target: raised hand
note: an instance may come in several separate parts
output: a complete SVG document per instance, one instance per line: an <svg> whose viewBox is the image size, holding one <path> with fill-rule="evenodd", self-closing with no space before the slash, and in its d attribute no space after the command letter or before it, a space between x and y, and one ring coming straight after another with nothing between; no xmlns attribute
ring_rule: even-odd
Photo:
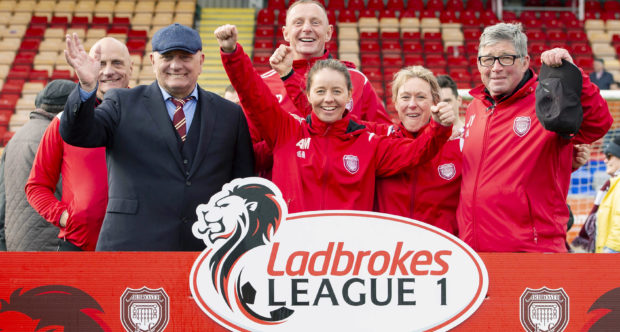
<svg viewBox="0 0 620 332"><path fill-rule="evenodd" d="M574 146L572 166L573 169L576 169L584 165L589 161L591 154L591 145L589 144L575 144Z"/></svg>
<svg viewBox="0 0 620 332"><path fill-rule="evenodd" d="M272 55L269 60L271 67L278 73L281 78L287 75L291 72L293 63L293 58L292 47L282 44L276 49Z"/></svg>
<svg viewBox="0 0 620 332"><path fill-rule="evenodd" d="M559 48L556 48L546 51L541 54L541 61L548 66L553 67L558 67L562 65L562 59L563 59L571 63L574 63L572 58L569 53L566 49Z"/></svg>
<svg viewBox="0 0 620 332"><path fill-rule="evenodd" d="M445 127L450 126L455 122L456 118L453 110L451 105L445 102L441 102L436 105L431 106L431 115L434 121L440 124Z"/></svg>
<svg viewBox="0 0 620 332"><path fill-rule="evenodd" d="M85 50L76 32L71 35L66 35L66 49L64 50L65 58L68 64L73 67L78 78L82 89L89 92L94 91L96 87L100 69L101 50L99 44L93 51L93 56L91 57Z"/></svg>
<svg viewBox="0 0 620 332"><path fill-rule="evenodd" d="M231 53L235 50L238 37L236 26L228 24L216 28L214 32L215 36L216 37L222 51L226 53Z"/></svg>

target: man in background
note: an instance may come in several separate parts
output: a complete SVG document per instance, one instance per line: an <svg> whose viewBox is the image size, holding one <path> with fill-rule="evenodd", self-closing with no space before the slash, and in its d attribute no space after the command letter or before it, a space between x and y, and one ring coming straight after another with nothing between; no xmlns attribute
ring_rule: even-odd
<svg viewBox="0 0 620 332"><path fill-rule="evenodd" d="M30 113L30 119L24 126L18 129L7 145L2 156L3 182L5 189L5 195L0 198L5 209L4 228L0 230L6 234L6 250L11 251L55 251L58 247L58 229L49 223L34 210L27 201L24 190L41 138L49 124L56 115L63 110L67 97L76 85L74 82L66 80L53 80L37 96L35 103L36 109ZM58 196L62 195L61 190L58 186L56 190Z"/></svg>
<svg viewBox="0 0 620 332"><path fill-rule="evenodd" d="M597 58L594 60L593 67L594 71L590 75L590 79L594 84L598 86L600 90L609 90L614 82L614 79L612 74L605 70L604 64L604 60L601 58Z"/></svg>

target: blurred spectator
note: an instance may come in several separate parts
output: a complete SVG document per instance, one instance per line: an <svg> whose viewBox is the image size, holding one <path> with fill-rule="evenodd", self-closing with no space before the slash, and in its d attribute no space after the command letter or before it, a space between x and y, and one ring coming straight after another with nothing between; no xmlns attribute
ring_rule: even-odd
<svg viewBox="0 0 620 332"><path fill-rule="evenodd" d="M447 103L451 105L455 113L456 119L455 123L453 125L453 134L451 138L455 138L460 137L463 131L464 123L463 119L460 116L460 109L462 101L462 98L459 96L457 86L453 79L447 75L440 75L436 77L440 88L440 100Z"/></svg>
<svg viewBox="0 0 620 332"><path fill-rule="evenodd" d="M66 251L95 250L95 248L107 206L108 190L105 148L83 148L70 145L62 140L59 130L60 119L56 117L47 129L42 139L25 189L27 198L33 208L48 221L60 229L58 251ZM133 67L132 61L127 47L121 42L109 36L98 41L91 47L90 55L94 57L94 50L100 49L99 84L97 94L97 103L101 103L105 92L114 88L127 88ZM62 198L58 200L54 195L56 185L62 177L63 188Z"/></svg>
<svg viewBox="0 0 620 332"><path fill-rule="evenodd" d="M500 23L486 28L480 38L478 67L483 85L469 91L474 98L468 107L465 119L461 194L457 215L460 238L478 251L529 252L566 252L566 233L569 214L566 202L572 167L573 144L591 143L602 137L609 129L613 121L606 103L586 74L575 66L568 51L556 48L542 53L543 70L546 65L556 78L541 78L541 84L530 67L530 58L527 52L527 39L520 24ZM554 111L564 117L543 117L543 119L564 120L570 129L579 128L569 133L560 128L548 131L536 117L539 106L550 116ZM539 94L550 97L562 90L564 95L537 100ZM562 100L561 104L544 102L550 100ZM536 88L545 83L545 89Z"/></svg>
<svg viewBox="0 0 620 332"><path fill-rule="evenodd" d="M598 195L592 212L596 212L596 218L595 222L596 226L595 230L586 230L589 236L596 234L595 247L595 252L600 253L620 253L620 190L618 184L620 180L620 150L620 137L615 137L604 150L607 173L611 178L603 187L600 193L605 194L601 201ZM598 211L594 211L599 201Z"/></svg>
<svg viewBox="0 0 620 332"><path fill-rule="evenodd" d="M224 98L235 103L239 105L240 104L238 95L236 91L232 85L228 85L225 89L224 96Z"/></svg>
<svg viewBox="0 0 620 332"><path fill-rule="evenodd" d="M593 65L594 71L589 75L590 79L594 84L598 86L600 90L606 90L610 89L611 85L614 81L612 74L606 71L604 65L604 60L601 58L595 58Z"/></svg>
<svg viewBox="0 0 620 332"><path fill-rule="evenodd" d="M62 111L69 94L77 84L67 80L53 80L37 96L35 102L36 109L30 113L30 119L15 134L7 145L2 156L2 171L4 176L1 180L5 188L5 195L0 197L1 205L5 207L4 231L6 238L6 248L10 251L53 251L58 249L58 229L49 223L34 210L27 201L24 189L41 139L46 129L56 114ZM62 195L60 185L56 191L58 196Z"/></svg>

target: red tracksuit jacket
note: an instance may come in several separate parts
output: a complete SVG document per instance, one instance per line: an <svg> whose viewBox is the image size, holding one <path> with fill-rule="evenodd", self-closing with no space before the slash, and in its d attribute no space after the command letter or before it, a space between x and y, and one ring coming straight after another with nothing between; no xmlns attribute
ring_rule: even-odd
<svg viewBox="0 0 620 332"><path fill-rule="evenodd" d="M464 135L462 180L460 201L457 213L459 237L477 251L494 252L566 252L566 230L569 213L566 204L572 162L573 144L591 143L604 136L613 122L605 100L600 95L599 90L582 71L583 83L581 99L583 110L583 121L579 133L571 140L564 139L555 133L544 129L535 115L535 90L538 82L535 74L520 88L510 96L497 102L480 86L469 92L474 98L467 109Z"/></svg>
<svg viewBox="0 0 620 332"><path fill-rule="evenodd" d="M331 209L372 210L376 176L389 176L405 171L419 163L431 159L451 134L451 127L444 127L434 122L430 124L432 135L417 140L388 138L369 133L364 126L353 121L349 114L333 124L322 123L313 113L304 119L297 119L284 110L270 90L253 68L250 60L243 51L241 45L237 44L236 50L231 54L222 53L222 62L247 114L274 153L273 181L281 190L291 212Z"/></svg>

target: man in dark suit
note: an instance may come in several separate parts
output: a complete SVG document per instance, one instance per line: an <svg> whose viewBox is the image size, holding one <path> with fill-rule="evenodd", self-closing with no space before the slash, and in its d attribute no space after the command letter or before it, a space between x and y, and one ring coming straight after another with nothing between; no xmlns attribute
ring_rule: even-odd
<svg viewBox="0 0 620 332"><path fill-rule="evenodd" d="M95 110L95 105L100 52L96 49L88 56L76 34L67 37L65 54L67 61L75 70L80 82L67 101L60 125L61 136L69 144L85 147L106 146L108 155L109 200L96 250L112 251L121 250L163 250L202 250L205 243L193 237L191 229L198 204L208 202L211 196L234 178L251 176L253 167L252 149L246 121L240 107L198 86L197 81L204 59L200 37L195 30L178 24L174 24L160 30L153 36L151 60L157 80L149 86L139 86L132 89L114 89L107 92L102 103Z"/></svg>

